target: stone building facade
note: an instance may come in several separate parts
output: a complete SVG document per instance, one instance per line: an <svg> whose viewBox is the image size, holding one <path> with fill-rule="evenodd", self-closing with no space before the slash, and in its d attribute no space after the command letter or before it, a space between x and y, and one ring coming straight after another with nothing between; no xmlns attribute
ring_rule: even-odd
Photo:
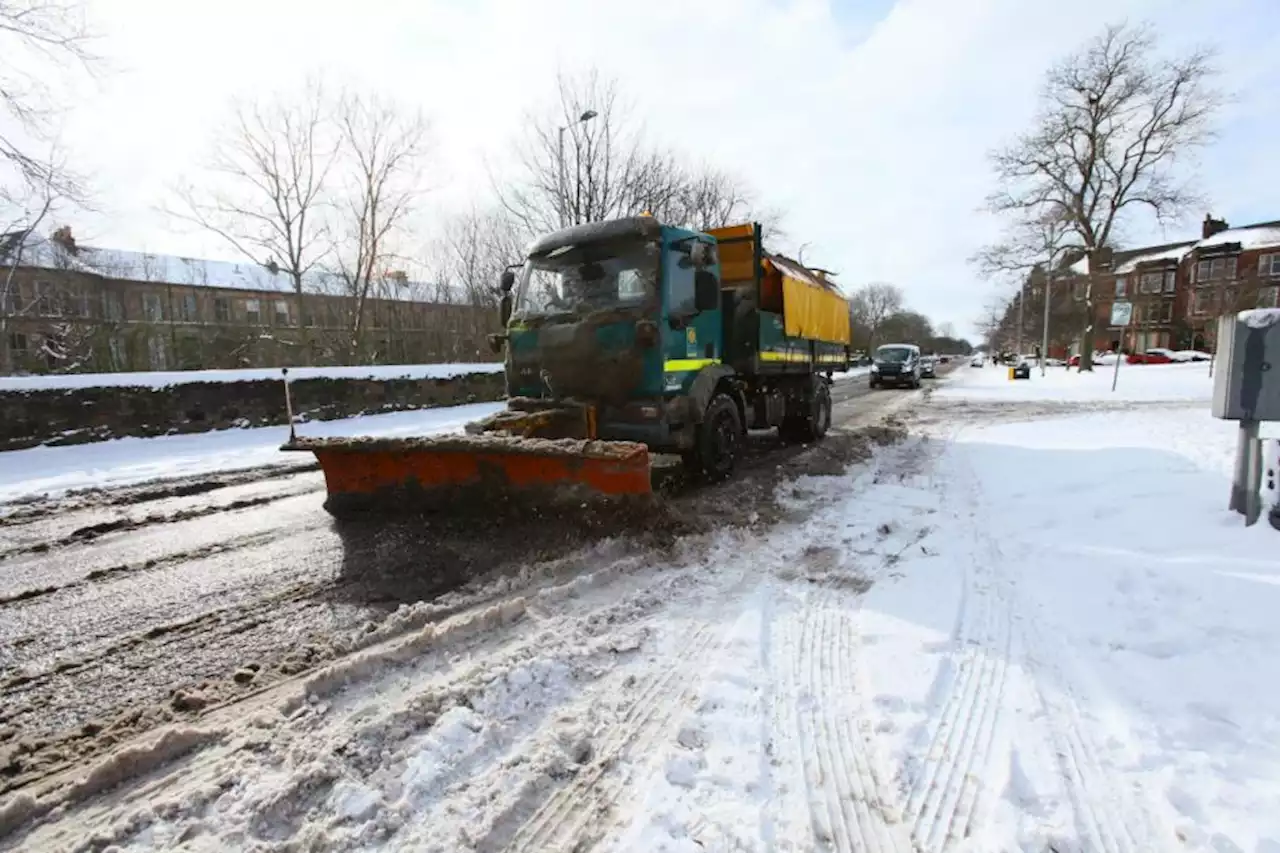
<svg viewBox="0 0 1280 853"><path fill-rule="evenodd" d="M64 228L47 240L19 234L0 239L0 373L49 372L86 372L263 367L298 365L425 363L493 360L485 336L497 330L497 308L440 299L445 289L412 282L403 273L389 272L378 278L361 298L339 275L308 275L299 294L290 275L258 264L212 261L78 246Z"/></svg>

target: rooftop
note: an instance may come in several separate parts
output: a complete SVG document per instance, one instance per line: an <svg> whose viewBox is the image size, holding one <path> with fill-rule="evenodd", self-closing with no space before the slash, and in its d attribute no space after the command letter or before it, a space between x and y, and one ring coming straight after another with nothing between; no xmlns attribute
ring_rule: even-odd
<svg viewBox="0 0 1280 853"><path fill-rule="evenodd" d="M293 293L293 279L284 271L273 271L264 264L203 259L80 245L70 248L61 241L27 234L18 232L5 236L0 246L0 256L6 264L12 262L20 251L19 265L30 268L82 272L116 280L192 285L223 289L276 293ZM387 274L377 285L377 298L409 301L427 301L430 285ZM338 296L346 294L347 286L343 277L331 271L313 270L304 275L303 292Z"/></svg>
<svg viewBox="0 0 1280 853"><path fill-rule="evenodd" d="M1136 266L1154 261L1171 259L1180 260L1197 249L1239 243L1243 251L1280 246L1280 221L1271 221L1231 228L1204 239L1117 251L1114 257L1112 273L1123 274L1132 272ZM1089 271L1088 257L1084 257L1070 266L1071 272L1080 275L1087 275Z"/></svg>

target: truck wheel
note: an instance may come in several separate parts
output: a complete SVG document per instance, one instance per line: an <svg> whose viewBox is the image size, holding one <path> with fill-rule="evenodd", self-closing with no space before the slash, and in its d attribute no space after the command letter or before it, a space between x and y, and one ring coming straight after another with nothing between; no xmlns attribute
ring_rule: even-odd
<svg viewBox="0 0 1280 853"><path fill-rule="evenodd" d="M798 443L819 441L823 438L830 427L832 408L829 386L823 382L819 382L814 392L808 411L805 416L786 419L779 428L780 437L785 441Z"/></svg>
<svg viewBox="0 0 1280 853"><path fill-rule="evenodd" d="M742 437L742 426L737 407L731 397L722 393L713 397L705 412L703 421L699 428L696 446L685 455L686 466L710 480L721 480L732 476L741 447Z"/></svg>

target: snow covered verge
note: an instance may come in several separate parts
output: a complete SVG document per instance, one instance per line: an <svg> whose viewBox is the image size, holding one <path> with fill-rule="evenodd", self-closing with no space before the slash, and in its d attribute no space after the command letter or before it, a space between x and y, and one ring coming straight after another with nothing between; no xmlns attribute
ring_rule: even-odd
<svg viewBox="0 0 1280 853"><path fill-rule="evenodd" d="M155 480L264 466L301 466L315 463L312 454L279 451L288 438L288 427L276 426L149 438L126 437L109 441L62 447L37 447L0 453L0 504L39 497L55 497L73 490L122 486ZM466 424L503 408L501 403L481 403L309 423L297 426L298 434L317 437L430 435L460 431Z"/></svg>
<svg viewBox="0 0 1280 853"><path fill-rule="evenodd" d="M1174 401L1207 401L1211 398L1213 382L1208 362L1154 365L1120 365L1117 377L1114 364L1083 373L1063 367L1047 367L1044 377L1036 367L1028 380L1010 380L1005 366L962 367L953 372L948 382L935 393L941 399L975 399L1012 402L1030 400L1071 402ZM1113 377L1116 381L1116 391L1111 390Z"/></svg>
<svg viewBox="0 0 1280 853"><path fill-rule="evenodd" d="M8 376L0 377L0 392L26 392L40 390L65 390L91 388L143 387L156 389L195 383L232 383L282 379L281 369L276 368L243 369L135 372L86 374ZM287 371L292 380L323 378L334 379L449 379L476 373L500 373L503 369L502 363L446 363L441 364L313 367L292 367Z"/></svg>
<svg viewBox="0 0 1280 853"><path fill-rule="evenodd" d="M1225 510L1229 441L1198 406L1165 406L1003 423L935 394L928 429L842 475L804 477L780 486L781 524L687 537L665 552L604 550L579 573L540 587L509 586L483 606L424 623L405 614L409 629L301 678L69 775L42 797L27 792L0 802L0 823L39 818L0 842L0 849L501 850L775 850L1280 851L1280 698L1279 535L1264 524L1247 530Z"/></svg>

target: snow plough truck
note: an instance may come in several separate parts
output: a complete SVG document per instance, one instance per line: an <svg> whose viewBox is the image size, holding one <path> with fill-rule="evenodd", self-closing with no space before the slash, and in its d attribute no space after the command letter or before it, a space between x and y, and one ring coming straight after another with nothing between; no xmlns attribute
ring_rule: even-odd
<svg viewBox="0 0 1280 853"><path fill-rule="evenodd" d="M683 465L702 478L721 479L731 476L748 430L777 428L785 441L810 442L822 439L831 422L830 374L850 367L850 308L826 273L764 250L759 223L696 231L664 225L650 215L566 227L532 242L523 261L501 275L501 332L489 337L494 353L503 352L507 403L503 411L467 426L464 435L410 438L293 438L284 449L311 451L318 457L327 485L326 510L339 517L391 510L446 511L468 505L485 509L514 500L538 507L590 499L642 499L652 495L651 454L683 456Z"/></svg>

